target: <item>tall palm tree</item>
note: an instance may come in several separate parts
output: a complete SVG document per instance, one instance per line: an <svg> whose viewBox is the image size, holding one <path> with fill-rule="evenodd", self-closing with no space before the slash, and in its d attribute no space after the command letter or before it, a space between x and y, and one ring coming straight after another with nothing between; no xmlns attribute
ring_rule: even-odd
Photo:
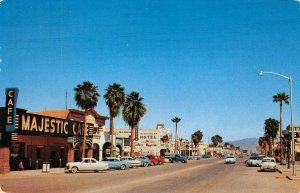
<svg viewBox="0 0 300 193"><path fill-rule="evenodd" d="M277 93L277 94L273 96L273 102L278 103L279 101L280 107L280 132L279 130L280 137L279 135L280 139L280 164L282 164L283 149L282 146L282 136L283 138L282 133L282 109L283 103L288 104L289 104L289 96L283 92L281 92Z"/></svg>
<svg viewBox="0 0 300 193"><path fill-rule="evenodd" d="M90 109L94 109L97 105L99 96L100 96L98 92L98 87L96 86L92 83L88 81L84 81L82 84L78 84L74 89L75 93L74 100L75 98L76 105L85 111L84 118L84 126L83 135L82 154L82 158L86 157L85 156L86 135L87 129L86 119L88 110Z"/></svg>
<svg viewBox="0 0 300 193"><path fill-rule="evenodd" d="M261 148L261 150L264 150L264 154L266 154L266 143L265 145L266 141L266 139L264 135L263 137L259 137L258 143Z"/></svg>
<svg viewBox="0 0 300 193"><path fill-rule="evenodd" d="M274 141L277 137L278 132L279 128L279 121L275 119L271 118L265 120L265 124L264 128L265 132L265 136L267 140L268 144L270 148L270 150L269 155L273 155Z"/></svg>
<svg viewBox="0 0 300 193"><path fill-rule="evenodd" d="M194 132L191 137L191 139L193 142L195 146L196 148L201 141L203 136L203 133L199 130L195 132Z"/></svg>
<svg viewBox="0 0 300 193"><path fill-rule="evenodd" d="M138 125L141 120L146 113L146 108L142 101L143 99L144 98L140 97L138 92L132 92L128 95L126 95L125 101L123 109L123 119L131 128L131 151L130 155L133 156L134 156L134 133L135 135L134 130Z"/></svg>
<svg viewBox="0 0 300 193"><path fill-rule="evenodd" d="M108 107L110 115L110 129L111 141L110 156L114 156L114 151L115 147L114 142L114 118L119 115L122 105L124 104L125 98L124 88L119 84L115 83L112 83L114 84L108 86L106 89L106 93L104 96L104 97L106 104Z"/></svg>
<svg viewBox="0 0 300 193"><path fill-rule="evenodd" d="M175 130L176 128L175 133L175 152L177 155L178 151L178 147L177 143L178 139L177 124L181 121L181 119L177 117L173 117L175 118L171 119L174 124L175 122Z"/></svg>
<svg viewBox="0 0 300 193"><path fill-rule="evenodd" d="M211 140L213 144L215 147L219 146L219 144L223 142L223 140L221 136L220 135L216 135L212 137L211 136Z"/></svg>

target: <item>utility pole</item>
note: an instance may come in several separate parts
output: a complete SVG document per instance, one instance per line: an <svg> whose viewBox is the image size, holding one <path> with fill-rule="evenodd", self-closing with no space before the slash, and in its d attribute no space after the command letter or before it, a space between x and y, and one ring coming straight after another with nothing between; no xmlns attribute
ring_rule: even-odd
<svg viewBox="0 0 300 193"><path fill-rule="evenodd" d="M68 92L67 94L67 90L66 88L65 99L66 111L68 109L67 104L67 98Z"/></svg>

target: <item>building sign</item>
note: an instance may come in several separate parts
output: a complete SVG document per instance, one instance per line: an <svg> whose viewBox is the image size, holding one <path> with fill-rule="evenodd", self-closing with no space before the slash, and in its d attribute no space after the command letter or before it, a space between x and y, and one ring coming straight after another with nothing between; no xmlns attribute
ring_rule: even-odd
<svg viewBox="0 0 300 193"><path fill-rule="evenodd" d="M28 135L48 135L60 137L81 136L83 136L84 123L76 121L57 118L39 115L27 113L25 113L21 115L21 124L17 132L21 134ZM93 135L92 134L92 132L87 132L87 136Z"/></svg>
<svg viewBox="0 0 300 193"><path fill-rule="evenodd" d="M8 132L13 132L17 129L15 128L19 125L16 125L16 107L18 92L18 88L7 88L6 91L6 110L5 108L6 114L5 131Z"/></svg>

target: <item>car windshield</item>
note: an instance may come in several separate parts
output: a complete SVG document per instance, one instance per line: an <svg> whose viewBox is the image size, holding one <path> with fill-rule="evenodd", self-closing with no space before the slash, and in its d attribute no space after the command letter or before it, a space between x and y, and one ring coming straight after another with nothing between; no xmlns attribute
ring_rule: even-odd
<svg viewBox="0 0 300 193"><path fill-rule="evenodd" d="M229 156L226 158L235 158L233 156Z"/></svg>

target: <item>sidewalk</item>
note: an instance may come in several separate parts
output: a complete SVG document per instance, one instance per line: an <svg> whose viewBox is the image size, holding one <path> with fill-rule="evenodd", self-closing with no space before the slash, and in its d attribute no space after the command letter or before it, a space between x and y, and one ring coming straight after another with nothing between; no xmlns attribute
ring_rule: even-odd
<svg viewBox="0 0 300 193"><path fill-rule="evenodd" d="M292 167L294 166L290 165L291 166L288 170L287 165L283 165L277 164L277 171L283 175L287 176L285 177L291 180L300 180L300 163L296 162L295 169L296 167L295 174L296 172L296 176L293 176L293 171Z"/></svg>
<svg viewBox="0 0 300 193"><path fill-rule="evenodd" d="M17 177L26 176L33 176L46 175L63 174L64 174L64 168L50 168L49 172L42 172L42 169L32 170L15 171L11 171L9 174L1 175L0 174L0 178L3 177L15 177L19 176Z"/></svg>

